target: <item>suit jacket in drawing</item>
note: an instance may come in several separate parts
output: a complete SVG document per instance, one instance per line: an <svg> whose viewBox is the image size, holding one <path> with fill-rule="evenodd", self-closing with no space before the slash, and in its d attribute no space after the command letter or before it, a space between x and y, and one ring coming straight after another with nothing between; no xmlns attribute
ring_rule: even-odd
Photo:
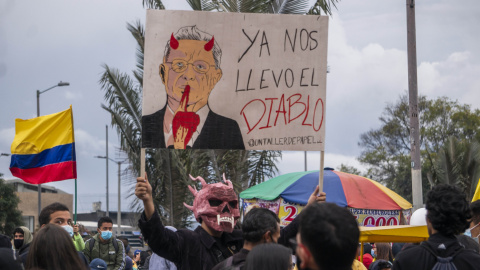
<svg viewBox="0 0 480 270"><path fill-rule="evenodd" d="M239 127L236 121L217 114L210 110L205 120L203 127L193 145L192 149L245 149L241 132ZM142 148L166 148L163 127L164 117L166 109L166 105L164 108L152 114L148 115L142 116Z"/></svg>

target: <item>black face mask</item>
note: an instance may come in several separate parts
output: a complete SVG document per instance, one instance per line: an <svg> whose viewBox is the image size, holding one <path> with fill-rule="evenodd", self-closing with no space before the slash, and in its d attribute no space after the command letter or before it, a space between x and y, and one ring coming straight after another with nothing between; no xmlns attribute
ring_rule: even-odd
<svg viewBox="0 0 480 270"><path fill-rule="evenodd" d="M24 239L14 239L14 243L15 249L19 249L23 244L24 243Z"/></svg>

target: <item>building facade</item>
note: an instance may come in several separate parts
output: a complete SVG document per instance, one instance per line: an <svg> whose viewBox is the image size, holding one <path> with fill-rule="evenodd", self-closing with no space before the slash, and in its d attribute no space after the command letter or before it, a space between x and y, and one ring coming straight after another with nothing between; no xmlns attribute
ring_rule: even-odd
<svg viewBox="0 0 480 270"><path fill-rule="evenodd" d="M38 185L31 184L27 183L20 179L11 179L6 181L6 183L14 186L15 191L20 200L18 208L22 213L22 217L24 224L32 233L38 229ZM72 213L73 205L73 195L51 186L43 184L41 186L41 206L42 208L52 203L57 202L61 203L67 206Z"/></svg>

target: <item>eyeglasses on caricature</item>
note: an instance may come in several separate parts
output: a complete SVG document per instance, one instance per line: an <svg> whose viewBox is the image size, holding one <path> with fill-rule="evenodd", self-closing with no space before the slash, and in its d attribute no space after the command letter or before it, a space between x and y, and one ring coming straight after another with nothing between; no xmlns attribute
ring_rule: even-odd
<svg viewBox="0 0 480 270"><path fill-rule="evenodd" d="M206 62L202 60L198 60L193 62L194 63L190 63L185 60L181 59L176 59L171 62L165 62L171 64L172 68L173 71L179 73L184 72L190 64L191 64L194 70L199 73L204 74L208 72L211 66L216 66L214 65L210 65Z"/></svg>

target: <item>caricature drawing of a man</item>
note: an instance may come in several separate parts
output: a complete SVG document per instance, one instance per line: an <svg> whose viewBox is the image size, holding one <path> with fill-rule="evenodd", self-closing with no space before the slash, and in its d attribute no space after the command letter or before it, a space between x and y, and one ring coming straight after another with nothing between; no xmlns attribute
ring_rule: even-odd
<svg viewBox="0 0 480 270"><path fill-rule="evenodd" d="M163 61L159 68L159 74L165 87L167 98L167 103L162 109L152 114L142 116L142 147L151 148L168 148L183 149L187 148L202 149L245 149L240 129L236 121L222 116L213 112L208 105L208 100L210 93L222 76L220 65L222 51L212 36L199 30L194 26L187 26L179 29L176 34L172 34L166 46ZM224 98L223 102L232 102Z"/></svg>

